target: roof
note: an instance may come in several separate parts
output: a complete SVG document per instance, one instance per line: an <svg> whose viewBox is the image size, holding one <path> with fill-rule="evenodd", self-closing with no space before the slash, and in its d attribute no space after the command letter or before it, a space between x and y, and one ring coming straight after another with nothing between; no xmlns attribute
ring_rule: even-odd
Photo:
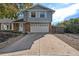
<svg viewBox="0 0 79 59"><path fill-rule="evenodd" d="M28 9L26 10L29 10L36 7L40 7L44 9L48 9L47 10L55 12L56 11L45 6L38 4L36 4L34 5Z"/></svg>
<svg viewBox="0 0 79 59"><path fill-rule="evenodd" d="M0 19L0 23L11 23L15 20L10 19Z"/></svg>
<svg viewBox="0 0 79 59"><path fill-rule="evenodd" d="M16 22L26 22L22 19L18 19L20 20L13 21Z"/></svg>
<svg viewBox="0 0 79 59"><path fill-rule="evenodd" d="M39 4L34 4L33 6L27 9L25 9L21 10L18 14L25 11L28 11L33 8L37 7L37 6L42 8L45 9L49 10L50 11L55 12L55 10L49 8Z"/></svg>

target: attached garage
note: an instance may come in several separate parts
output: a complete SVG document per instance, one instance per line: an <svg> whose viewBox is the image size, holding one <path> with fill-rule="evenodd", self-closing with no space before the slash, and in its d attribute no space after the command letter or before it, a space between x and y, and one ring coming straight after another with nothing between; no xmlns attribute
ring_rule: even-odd
<svg viewBox="0 0 79 59"><path fill-rule="evenodd" d="M33 23L31 24L30 25L30 31L33 32L49 32L49 24L47 23Z"/></svg>

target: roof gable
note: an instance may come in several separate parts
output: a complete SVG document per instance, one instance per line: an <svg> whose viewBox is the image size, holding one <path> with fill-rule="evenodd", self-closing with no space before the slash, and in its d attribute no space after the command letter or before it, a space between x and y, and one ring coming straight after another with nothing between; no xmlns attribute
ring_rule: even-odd
<svg viewBox="0 0 79 59"><path fill-rule="evenodd" d="M55 12L55 11L51 9L46 7L39 4L35 4L37 5L34 5L30 8L26 10L35 9L42 9Z"/></svg>
<svg viewBox="0 0 79 59"><path fill-rule="evenodd" d="M6 19L0 19L0 23L11 23L16 20L12 19L9 19L5 18Z"/></svg>

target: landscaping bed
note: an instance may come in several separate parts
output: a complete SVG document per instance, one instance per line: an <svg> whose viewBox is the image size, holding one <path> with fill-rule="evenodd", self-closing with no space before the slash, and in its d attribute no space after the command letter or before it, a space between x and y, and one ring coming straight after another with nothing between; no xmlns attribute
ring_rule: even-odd
<svg viewBox="0 0 79 59"><path fill-rule="evenodd" d="M11 38L19 36L19 35L23 33L19 33L7 32L0 32L0 43L7 41L10 37Z"/></svg>
<svg viewBox="0 0 79 59"><path fill-rule="evenodd" d="M24 37L26 34L25 34L18 32L0 32L0 49L1 49L10 45Z"/></svg>

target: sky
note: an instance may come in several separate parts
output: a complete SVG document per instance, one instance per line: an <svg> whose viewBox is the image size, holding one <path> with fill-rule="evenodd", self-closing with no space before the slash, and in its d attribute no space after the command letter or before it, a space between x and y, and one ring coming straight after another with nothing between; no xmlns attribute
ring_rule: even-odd
<svg viewBox="0 0 79 59"><path fill-rule="evenodd" d="M65 20L68 20L65 18L76 14L79 15L76 13L79 13L79 3L45 3L41 4L43 5L56 11L55 12L53 15L52 25L53 23L54 25ZM72 18L71 16L70 18ZM74 15L74 17L75 17L75 16Z"/></svg>

